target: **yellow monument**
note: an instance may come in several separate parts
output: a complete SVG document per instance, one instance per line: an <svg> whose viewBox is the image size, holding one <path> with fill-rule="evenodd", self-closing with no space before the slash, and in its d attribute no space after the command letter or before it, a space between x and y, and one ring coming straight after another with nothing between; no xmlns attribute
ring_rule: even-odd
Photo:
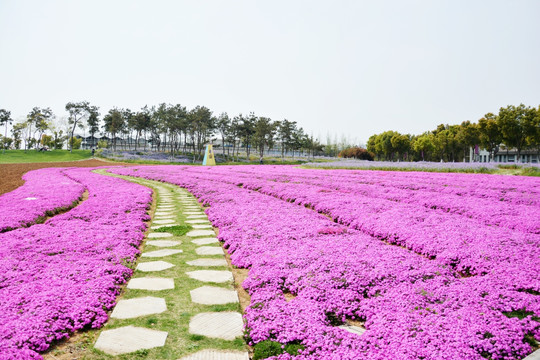
<svg viewBox="0 0 540 360"><path fill-rule="evenodd" d="M216 165L214 153L212 144L208 144L210 145L206 145L206 149L202 165L208 166L212 166Z"/></svg>

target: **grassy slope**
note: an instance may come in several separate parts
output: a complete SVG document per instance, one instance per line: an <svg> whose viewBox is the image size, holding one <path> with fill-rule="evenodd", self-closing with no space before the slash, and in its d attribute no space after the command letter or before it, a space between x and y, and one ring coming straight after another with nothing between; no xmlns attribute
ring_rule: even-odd
<svg viewBox="0 0 540 360"><path fill-rule="evenodd" d="M83 160L92 158L90 150L74 150L72 154L67 150L54 150L46 152L40 152L36 150L28 150L25 154L25 150L7 150L4 155L0 150L0 164L17 163L28 163L51 162L61 162Z"/></svg>

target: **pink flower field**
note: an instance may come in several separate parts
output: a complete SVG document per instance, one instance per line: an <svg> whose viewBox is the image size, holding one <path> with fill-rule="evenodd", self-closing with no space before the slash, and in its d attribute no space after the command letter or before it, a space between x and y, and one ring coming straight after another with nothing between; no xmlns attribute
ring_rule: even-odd
<svg viewBox="0 0 540 360"><path fill-rule="evenodd" d="M252 298L245 315L247 337L251 345L267 340L296 345L302 350L294 355L285 352L275 358L283 359L521 359L533 351L540 336L540 182L538 178L466 174L450 174L331 170L306 170L283 166L190 167L180 166L139 166L111 170L116 173L173 183L186 188L208 207L206 211L230 254L234 265L251 269L244 285ZM338 326L352 320L360 321L366 330L362 335L350 333Z"/></svg>
<svg viewBox="0 0 540 360"><path fill-rule="evenodd" d="M204 206L235 266L250 269L244 285L252 300L244 315L246 338L251 346L270 340L297 351L284 351L271 359L522 359L535 350L540 339L540 178L473 174L301 169L289 166L223 166L211 167L158 165L108 168L113 173L166 182L188 189ZM85 168L41 169L25 174L25 185L0 197L0 359L38 359L54 342L68 337L76 330L101 327L106 321L121 287L133 273L127 265L136 262L146 226L152 190L124 180L94 173ZM366 330L360 334L347 331L347 323Z"/></svg>

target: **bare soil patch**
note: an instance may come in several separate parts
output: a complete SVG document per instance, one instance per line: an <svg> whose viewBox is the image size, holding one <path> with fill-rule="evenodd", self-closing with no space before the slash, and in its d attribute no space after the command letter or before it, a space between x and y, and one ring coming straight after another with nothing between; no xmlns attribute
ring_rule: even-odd
<svg viewBox="0 0 540 360"><path fill-rule="evenodd" d="M0 195L14 190L25 183L22 179L22 175L29 171L43 168L58 167L96 167L110 165L124 165L120 163L112 163L96 159L87 160L68 162L54 162L32 163L8 164L0 164Z"/></svg>

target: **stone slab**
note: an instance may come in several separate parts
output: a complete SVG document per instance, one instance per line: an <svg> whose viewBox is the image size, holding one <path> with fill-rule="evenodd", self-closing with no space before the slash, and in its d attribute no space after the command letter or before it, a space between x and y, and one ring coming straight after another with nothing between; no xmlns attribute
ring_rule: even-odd
<svg viewBox="0 0 540 360"><path fill-rule="evenodd" d="M342 329L354 334L358 335L362 335L366 330L366 329L356 326L352 325L340 325L342 326L338 326L338 328Z"/></svg>
<svg viewBox="0 0 540 360"><path fill-rule="evenodd" d="M189 220L184 221L189 224L196 224L207 223L209 222L208 219L193 219Z"/></svg>
<svg viewBox="0 0 540 360"><path fill-rule="evenodd" d="M205 282L222 283L232 281L233 277L232 272L224 270L198 270L185 273L190 277L197 280Z"/></svg>
<svg viewBox="0 0 540 360"><path fill-rule="evenodd" d="M540 349L539 349L534 352L530 354L525 358L522 360L540 360Z"/></svg>
<svg viewBox="0 0 540 360"><path fill-rule="evenodd" d="M143 298L138 298L119 301L111 314L111 318L126 319L162 313L167 310L165 301L163 298L149 297L141 297Z"/></svg>
<svg viewBox="0 0 540 360"><path fill-rule="evenodd" d="M217 238L213 237L208 237L206 238L201 238L192 240L191 242L197 245L205 245L214 243L218 243L219 241Z"/></svg>
<svg viewBox="0 0 540 360"><path fill-rule="evenodd" d="M175 215L175 213L171 211L156 211L154 214L154 216L162 216Z"/></svg>
<svg viewBox="0 0 540 360"><path fill-rule="evenodd" d="M163 257L170 256L176 254L181 253L184 251L177 249L163 249L159 250L147 252L142 253L141 257L147 257L151 258L158 257Z"/></svg>
<svg viewBox="0 0 540 360"><path fill-rule="evenodd" d="M152 224L170 224L175 222L175 220L169 219L166 219L162 220L154 220L153 219Z"/></svg>
<svg viewBox="0 0 540 360"><path fill-rule="evenodd" d="M188 265L195 266L207 267L208 266L226 266L228 265L226 259L204 258L194 260L190 261L187 262Z"/></svg>
<svg viewBox="0 0 540 360"><path fill-rule="evenodd" d="M152 241L147 241L146 244L149 245L160 247L172 247L181 245L181 241L169 240L154 240Z"/></svg>
<svg viewBox="0 0 540 360"><path fill-rule="evenodd" d="M170 278L150 277L143 277L141 278L133 278L128 282L127 287L129 289L135 289L155 291L174 289L174 280Z"/></svg>
<svg viewBox="0 0 540 360"><path fill-rule="evenodd" d="M151 262L147 262L139 263L136 268L136 270L139 270L145 272L160 271L168 269L175 266L175 265L172 264L164 261L153 261Z"/></svg>
<svg viewBox="0 0 540 360"><path fill-rule="evenodd" d="M174 209L175 209L175 205L159 205L156 207L156 211L160 212L163 211L170 211Z"/></svg>
<svg viewBox="0 0 540 360"><path fill-rule="evenodd" d="M196 206L186 206L182 208L189 211L203 210L202 207Z"/></svg>
<svg viewBox="0 0 540 360"><path fill-rule="evenodd" d="M211 236L215 236L215 232L212 230L193 230L185 234L189 237L194 237Z"/></svg>
<svg viewBox="0 0 540 360"><path fill-rule="evenodd" d="M212 313L201 313L194 316L190 321L189 328L189 332L193 334L201 335L213 338L218 338L226 340L232 340L243 335L243 322L241 314L234 312L216 312Z"/></svg>
<svg viewBox="0 0 540 360"><path fill-rule="evenodd" d="M196 219L207 218L207 215L203 214L199 214L195 215L189 215L185 218L190 219Z"/></svg>
<svg viewBox="0 0 540 360"><path fill-rule="evenodd" d="M156 220L169 219L173 219L177 216L173 214L171 215L155 215L154 219Z"/></svg>
<svg viewBox="0 0 540 360"><path fill-rule="evenodd" d="M203 213L200 211L186 211L184 212L183 213L183 214L188 215L199 215Z"/></svg>
<svg viewBox="0 0 540 360"><path fill-rule="evenodd" d="M210 349L206 349L197 352L193 354L185 356L178 360L249 360L249 356L247 352L234 351L218 350Z"/></svg>
<svg viewBox="0 0 540 360"><path fill-rule="evenodd" d="M194 229L211 229L212 227L212 225L210 224L193 224L192 227Z"/></svg>
<svg viewBox="0 0 540 360"><path fill-rule="evenodd" d="M202 304L207 305L216 305L232 303L239 303L238 293L234 290L217 287L208 286L204 286L190 291L191 298L194 303Z"/></svg>
<svg viewBox="0 0 540 360"><path fill-rule="evenodd" d="M141 350L164 346L168 333L163 331L154 330L143 328L130 326L127 326L114 329L102 331L93 347L110 355L117 355L129 353Z"/></svg>
<svg viewBox="0 0 540 360"><path fill-rule="evenodd" d="M165 232L156 232L152 233L149 233L147 237L151 239L156 238L165 238L172 237L173 235L173 234Z"/></svg>
<svg viewBox="0 0 540 360"><path fill-rule="evenodd" d="M209 246L201 246L203 247L196 248L196 254L201 255L224 255L224 252L222 248L221 247Z"/></svg>

